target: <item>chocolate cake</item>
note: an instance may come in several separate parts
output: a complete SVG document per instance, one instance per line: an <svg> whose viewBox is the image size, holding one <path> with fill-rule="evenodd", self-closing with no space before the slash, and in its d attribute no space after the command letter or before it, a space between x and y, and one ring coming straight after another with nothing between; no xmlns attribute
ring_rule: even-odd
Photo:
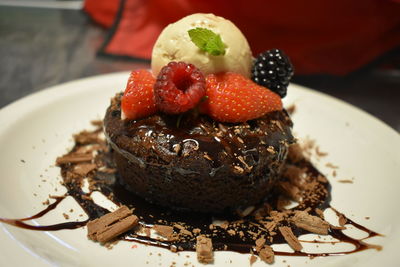
<svg viewBox="0 0 400 267"><path fill-rule="evenodd" d="M173 116L160 113L137 120L121 120L121 95L117 95L112 101L104 117L105 134L108 142L111 147L121 182L126 188L150 202L175 208L217 213L255 204L266 198L278 179L288 151L288 145L294 141L291 131L292 123L285 110L271 112L259 118L239 124L217 122L204 115L189 113L182 116Z"/></svg>

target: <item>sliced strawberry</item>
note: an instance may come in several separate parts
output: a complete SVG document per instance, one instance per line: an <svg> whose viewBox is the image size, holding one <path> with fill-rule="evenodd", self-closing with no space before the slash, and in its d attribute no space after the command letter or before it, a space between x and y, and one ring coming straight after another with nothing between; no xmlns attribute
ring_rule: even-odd
<svg viewBox="0 0 400 267"><path fill-rule="evenodd" d="M269 112L283 109L281 99L277 94L262 86L258 85L249 79L239 74L227 72L228 73L211 74L206 77L206 92L207 100L201 103L200 111L207 114L215 120L223 122L243 122L260 117Z"/></svg>
<svg viewBox="0 0 400 267"><path fill-rule="evenodd" d="M152 115L157 111L154 99L153 87L155 82L155 79L149 71L145 70L137 70L131 72L124 94L121 101L121 106L123 114L122 117L128 119L133 120Z"/></svg>

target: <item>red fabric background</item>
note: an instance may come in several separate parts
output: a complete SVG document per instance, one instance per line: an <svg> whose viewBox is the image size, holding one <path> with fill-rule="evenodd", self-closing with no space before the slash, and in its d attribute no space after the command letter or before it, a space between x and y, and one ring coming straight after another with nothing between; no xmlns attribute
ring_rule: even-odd
<svg viewBox="0 0 400 267"><path fill-rule="evenodd" d="M110 54L144 58L150 58L152 47L162 29L167 25L189 14L201 12L206 13L210 12L229 19L239 27L248 39L254 55L271 48L278 48L284 50L290 57L295 67L297 74L308 74L325 73L342 75L355 70L385 52L400 45L400 5L399 1L381 0L347 0L325 1L315 0L303 1L241 0L200 1L180 0L125 0L125 4L120 22L111 40L105 47L104 51ZM119 0L86 0L84 9L95 21L105 26L110 26L115 17Z"/></svg>

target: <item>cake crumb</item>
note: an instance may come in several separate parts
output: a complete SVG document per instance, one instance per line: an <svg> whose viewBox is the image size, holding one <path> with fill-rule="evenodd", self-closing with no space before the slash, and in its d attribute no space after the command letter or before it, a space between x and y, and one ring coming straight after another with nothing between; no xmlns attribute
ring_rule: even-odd
<svg viewBox="0 0 400 267"><path fill-rule="evenodd" d="M301 251L302 247L301 243L299 241L295 235L293 233L290 227L284 226L282 226L278 228L280 232L286 241L293 250L297 251Z"/></svg>
<svg viewBox="0 0 400 267"><path fill-rule="evenodd" d="M137 216L133 215L131 210L126 206L121 206L120 208L113 212L107 214L97 219L91 221L87 223L88 235L89 239L103 243L107 242L138 225L139 220Z"/></svg>
<svg viewBox="0 0 400 267"><path fill-rule="evenodd" d="M196 248L197 258L199 262L207 264L213 262L213 252L212 241L211 239L204 236L205 235L201 235L196 238L197 242L196 243Z"/></svg>
<svg viewBox="0 0 400 267"><path fill-rule="evenodd" d="M65 219L68 220L69 219L69 215L65 213L62 214Z"/></svg>

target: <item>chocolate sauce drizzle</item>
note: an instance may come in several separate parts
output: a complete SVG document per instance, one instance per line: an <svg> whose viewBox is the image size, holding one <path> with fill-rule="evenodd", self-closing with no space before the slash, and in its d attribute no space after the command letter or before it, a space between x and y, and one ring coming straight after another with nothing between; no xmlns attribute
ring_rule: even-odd
<svg viewBox="0 0 400 267"><path fill-rule="evenodd" d="M45 209L34 215L29 217L20 219L16 219L0 218L0 222L26 229L32 230L45 231L53 231L65 229L75 229L86 225L89 220L82 221L76 222L68 222L51 225L46 226L42 225L37 226L28 224L23 221L26 221L35 219L40 218L45 215L49 212L57 207L66 196L58 196L54 197L56 201L45 208Z"/></svg>
<svg viewBox="0 0 400 267"><path fill-rule="evenodd" d="M255 252L255 238L266 237L268 245L286 243L282 235L278 232L271 234L253 214L244 217L240 217L234 214L206 214L184 211L179 211L152 204L128 192L118 178L118 174L98 168L91 173L91 192L86 194L81 188L82 180L72 179L69 175L75 164L63 164L61 170L64 180L64 184L68 191L66 195L72 196L85 211L90 219L77 222L67 222L53 225L41 226L33 226L24 222L39 218L56 208L66 196L55 197L55 201L42 211L30 217L19 219L12 219L0 218L1 222L22 228L33 230L50 231L79 228L85 225L89 221L97 218L109 212L108 210L98 205L90 198L90 193L95 190L102 192L105 196L118 205L126 205L134 210L134 214L140 218L140 228L150 228L156 224L175 226L176 224L183 225L187 230L200 229L201 234L207 235L212 238L214 250L227 250L242 253ZM347 223L366 233L367 237L360 239L356 239L344 234L342 230L331 227L328 234L339 241L330 242L322 241L301 241L312 243L349 243L355 247L349 251L318 253L274 251L275 255L290 256L306 256L310 257L340 255L345 255L373 248L380 250L379 246L366 244L364 240L372 237L381 235L351 220L330 206L330 183L325 179L317 179L324 176L308 161L302 160L298 162L288 162L288 166L294 166L301 169L305 169L311 182L314 182L313 192L304 192L302 201L291 210L306 210L313 215L317 215L316 209L324 210L330 207L336 214L346 218ZM195 251L195 236L185 236L175 241L165 241L138 234L137 228L120 237L121 240L136 242L168 249L174 246L180 250ZM97 164L110 169L114 167L108 151L103 149L99 149L95 160ZM264 201L277 211L282 193L277 189ZM291 226L296 237L310 232L292 226L289 220L283 220L279 224ZM216 219L222 221L229 222L229 229L233 230L235 234L229 234L229 231L218 226L210 227ZM72 151L76 151L83 144L77 144ZM97 140L98 144L105 147L104 141ZM306 197L313 194L313 199ZM265 221L271 220L266 216ZM265 203L260 203L261 208Z"/></svg>

